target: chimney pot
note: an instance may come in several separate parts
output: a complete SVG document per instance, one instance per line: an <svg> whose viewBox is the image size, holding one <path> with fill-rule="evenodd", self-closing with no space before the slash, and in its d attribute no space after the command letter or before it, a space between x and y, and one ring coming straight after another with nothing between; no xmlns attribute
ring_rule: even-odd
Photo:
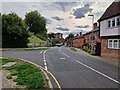
<svg viewBox="0 0 120 90"><path fill-rule="evenodd" d="M97 27L97 23L94 23L93 25L93 29L96 29Z"/></svg>
<svg viewBox="0 0 120 90"><path fill-rule="evenodd" d="M82 36L82 32L80 32L80 36Z"/></svg>

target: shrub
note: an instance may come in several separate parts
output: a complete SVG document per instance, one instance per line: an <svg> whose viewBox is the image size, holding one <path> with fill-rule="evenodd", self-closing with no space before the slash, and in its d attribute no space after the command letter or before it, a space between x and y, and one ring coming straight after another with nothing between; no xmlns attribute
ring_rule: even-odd
<svg viewBox="0 0 120 90"><path fill-rule="evenodd" d="M10 74L9 74L5 77L8 79L12 79L12 75Z"/></svg>

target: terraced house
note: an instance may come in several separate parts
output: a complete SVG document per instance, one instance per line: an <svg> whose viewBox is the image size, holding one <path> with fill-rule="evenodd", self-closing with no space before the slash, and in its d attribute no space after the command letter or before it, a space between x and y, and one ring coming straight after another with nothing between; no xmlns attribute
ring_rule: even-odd
<svg viewBox="0 0 120 90"><path fill-rule="evenodd" d="M78 35L74 38L73 39L73 47L78 48L82 48L82 46L84 43L84 34L83 36L81 31L80 34L76 34Z"/></svg>
<svg viewBox="0 0 120 90"><path fill-rule="evenodd" d="M84 34L85 43L87 43L87 48L93 51L93 53L94 51L96 55L100 56L101 54L101 42L100 35L100 31L98 27L97 23L94 23L93 25L93 29L90 31ZM86 47L85 46L85 48L86 48Z"/></svg>
<svg viewBox="0 0 120 90"><path fill-rule="evenodd" d="M105 12L102 16L98 21L100 26L100 37L102 38L101 47L101 56L104 57L116 59L119 59L120 61L120 1L118 2L114 2L107 8Z"/></svg>

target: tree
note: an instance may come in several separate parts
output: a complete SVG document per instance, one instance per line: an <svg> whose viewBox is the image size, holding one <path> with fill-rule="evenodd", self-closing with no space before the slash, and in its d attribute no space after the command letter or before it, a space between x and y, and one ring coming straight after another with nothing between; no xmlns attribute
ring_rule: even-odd
<svg viewBox="0 0 120 90"><path fill-rule="evenodd" d="M35 35L40 38L43 39L47 38L47 31L46 26L46 22L45 18L41 16L41 14L37 11L32 11L28 13L26 13L25 17L25 21L26 23L29 27L30 32L34 32Z"/></svg>
<svg viewBox="0 0 120 90"><path fill-rule="evenodd" d="M8 14L3 14L2 17L2 47L27 47L27 44L29 35L28 31L27 27L28 28L24 21L21 19L23 18L21 18L15 13L10 13Z"/></svg>
<svg viewBox="0 0 120 90"><path fill-rule="evenodd" d="M65 39L66 41L71 38L74 38L74 34L70 33Z"/></svg>

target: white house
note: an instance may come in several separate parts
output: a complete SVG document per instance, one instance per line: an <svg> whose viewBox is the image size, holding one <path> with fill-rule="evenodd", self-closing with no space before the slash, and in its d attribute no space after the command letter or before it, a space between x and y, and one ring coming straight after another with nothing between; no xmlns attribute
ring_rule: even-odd
<svg viewBox="0 0 120 90"><path fill-rule="evenodd" d="M120 1L116 2L113 2L106 10L102 16L98 21L100 26L100 37L102 38L101 47L101 56L104 57L116 59L119 59L120 61L120 54L119 56L120 52Z"/></svg>

